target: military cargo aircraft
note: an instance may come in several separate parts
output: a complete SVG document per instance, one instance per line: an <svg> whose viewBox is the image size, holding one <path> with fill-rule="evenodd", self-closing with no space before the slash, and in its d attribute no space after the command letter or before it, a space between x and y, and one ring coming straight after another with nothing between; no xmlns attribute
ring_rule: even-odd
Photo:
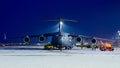
<svg viewBox="0 0 120 68"><path fill-rule="evenodd" d="M80 45L83 45L85 42L86 40L89 44L87 46L88 48L91 47L92 44L96 44L97 40L109 40L107 39L92 37L90 37L76 34L64 32L62 32L62 25L64 21L73 22L78 22L75 20L64 19L60 17L61 18L57 18L52 20L47 20L50 21L55 21L59 22L59 27L57 28L59 28L58 32L48 33L35 35L31 35L16 37L17 38L23 38L25 43L30 43L30 39L34 37L39 38L37 39L41 42L44 42L48 37L52 37L50 43L44 45L46 46L43 48L48 49L58 49L62 50L63 48L66 49L72 49L75 45L76 47L76 43L80 43ZM5 38L6 40L6 36L5 34Z"/></svg>

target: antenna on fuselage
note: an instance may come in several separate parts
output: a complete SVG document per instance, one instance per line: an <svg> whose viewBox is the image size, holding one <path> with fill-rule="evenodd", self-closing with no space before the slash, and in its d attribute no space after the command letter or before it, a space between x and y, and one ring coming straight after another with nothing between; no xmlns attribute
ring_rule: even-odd
<svg viewBox="0 0 120 68"><path fill-rule="evenodd" d="M60 17L61 18L57 18L48 20L49 21L58 21L59 22L59 26L58 29L59 27L58 32L62 32L62 26L64 21L76 22L78 21L74 20L64 19Z"/></svg>

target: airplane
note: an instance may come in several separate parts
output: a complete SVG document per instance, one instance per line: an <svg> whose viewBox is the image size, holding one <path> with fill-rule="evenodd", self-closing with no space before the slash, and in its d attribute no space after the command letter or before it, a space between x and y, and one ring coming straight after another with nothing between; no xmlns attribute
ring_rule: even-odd
<svg viewBox="0 0 120 68"><path fill-rule="evenodd" d="M62 26L63 22L67 21L68 22L78 22L75 20L64 19L60 17L60 18L53 19L51 20L47 20L49 21L53 21L57 22L55 21L59 22L58 32L57 30L57 32L49 33L35 35L31 35L16 37L17 38L23 38L25 43L30 43L30 38L37 37L40 42L44 42L48 37L52 37L50 43L43 46L46 46L43 48L48 49L57 49L62 50L63 48L66 49L72 49L75 45L76 47L76 43L79 43L84 44L84 43L86 40L89 44L88 48L89 46L90 48L92 44L96 44L97 40L105 40L107 39L92 37L90 37L82 35L75 34L71 33L63 32L62 30ZM4 38L6 39L6 34Z"/></svg>

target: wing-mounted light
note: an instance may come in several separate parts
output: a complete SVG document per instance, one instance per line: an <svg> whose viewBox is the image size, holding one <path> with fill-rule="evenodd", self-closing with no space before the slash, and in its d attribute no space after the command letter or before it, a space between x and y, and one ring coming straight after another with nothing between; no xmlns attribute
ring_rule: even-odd
<svg viewBox="0 0 120 68"><path fill-rule="evenodd" d="M44 36L39 36L39 40L40 42L44 42L46 39L46 37Z"/></svg>
<svg viewBox="0 0 120 68"><path fill-rule="evenodd" d="M24 37L24 41L25 43L29 43L30 41L30 40L29 36L25 36L27 37Z"/></svg>

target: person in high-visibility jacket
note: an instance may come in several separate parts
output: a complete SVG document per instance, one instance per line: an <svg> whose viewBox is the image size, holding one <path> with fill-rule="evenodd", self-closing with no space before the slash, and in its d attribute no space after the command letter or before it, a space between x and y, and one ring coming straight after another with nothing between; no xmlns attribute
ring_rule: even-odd
<svg viewBox="0 0 120 68"><path fill-rule="evenodd" d="M96 44L92 44L91 46L92 50L97 48L97 45Z"/></svg>

